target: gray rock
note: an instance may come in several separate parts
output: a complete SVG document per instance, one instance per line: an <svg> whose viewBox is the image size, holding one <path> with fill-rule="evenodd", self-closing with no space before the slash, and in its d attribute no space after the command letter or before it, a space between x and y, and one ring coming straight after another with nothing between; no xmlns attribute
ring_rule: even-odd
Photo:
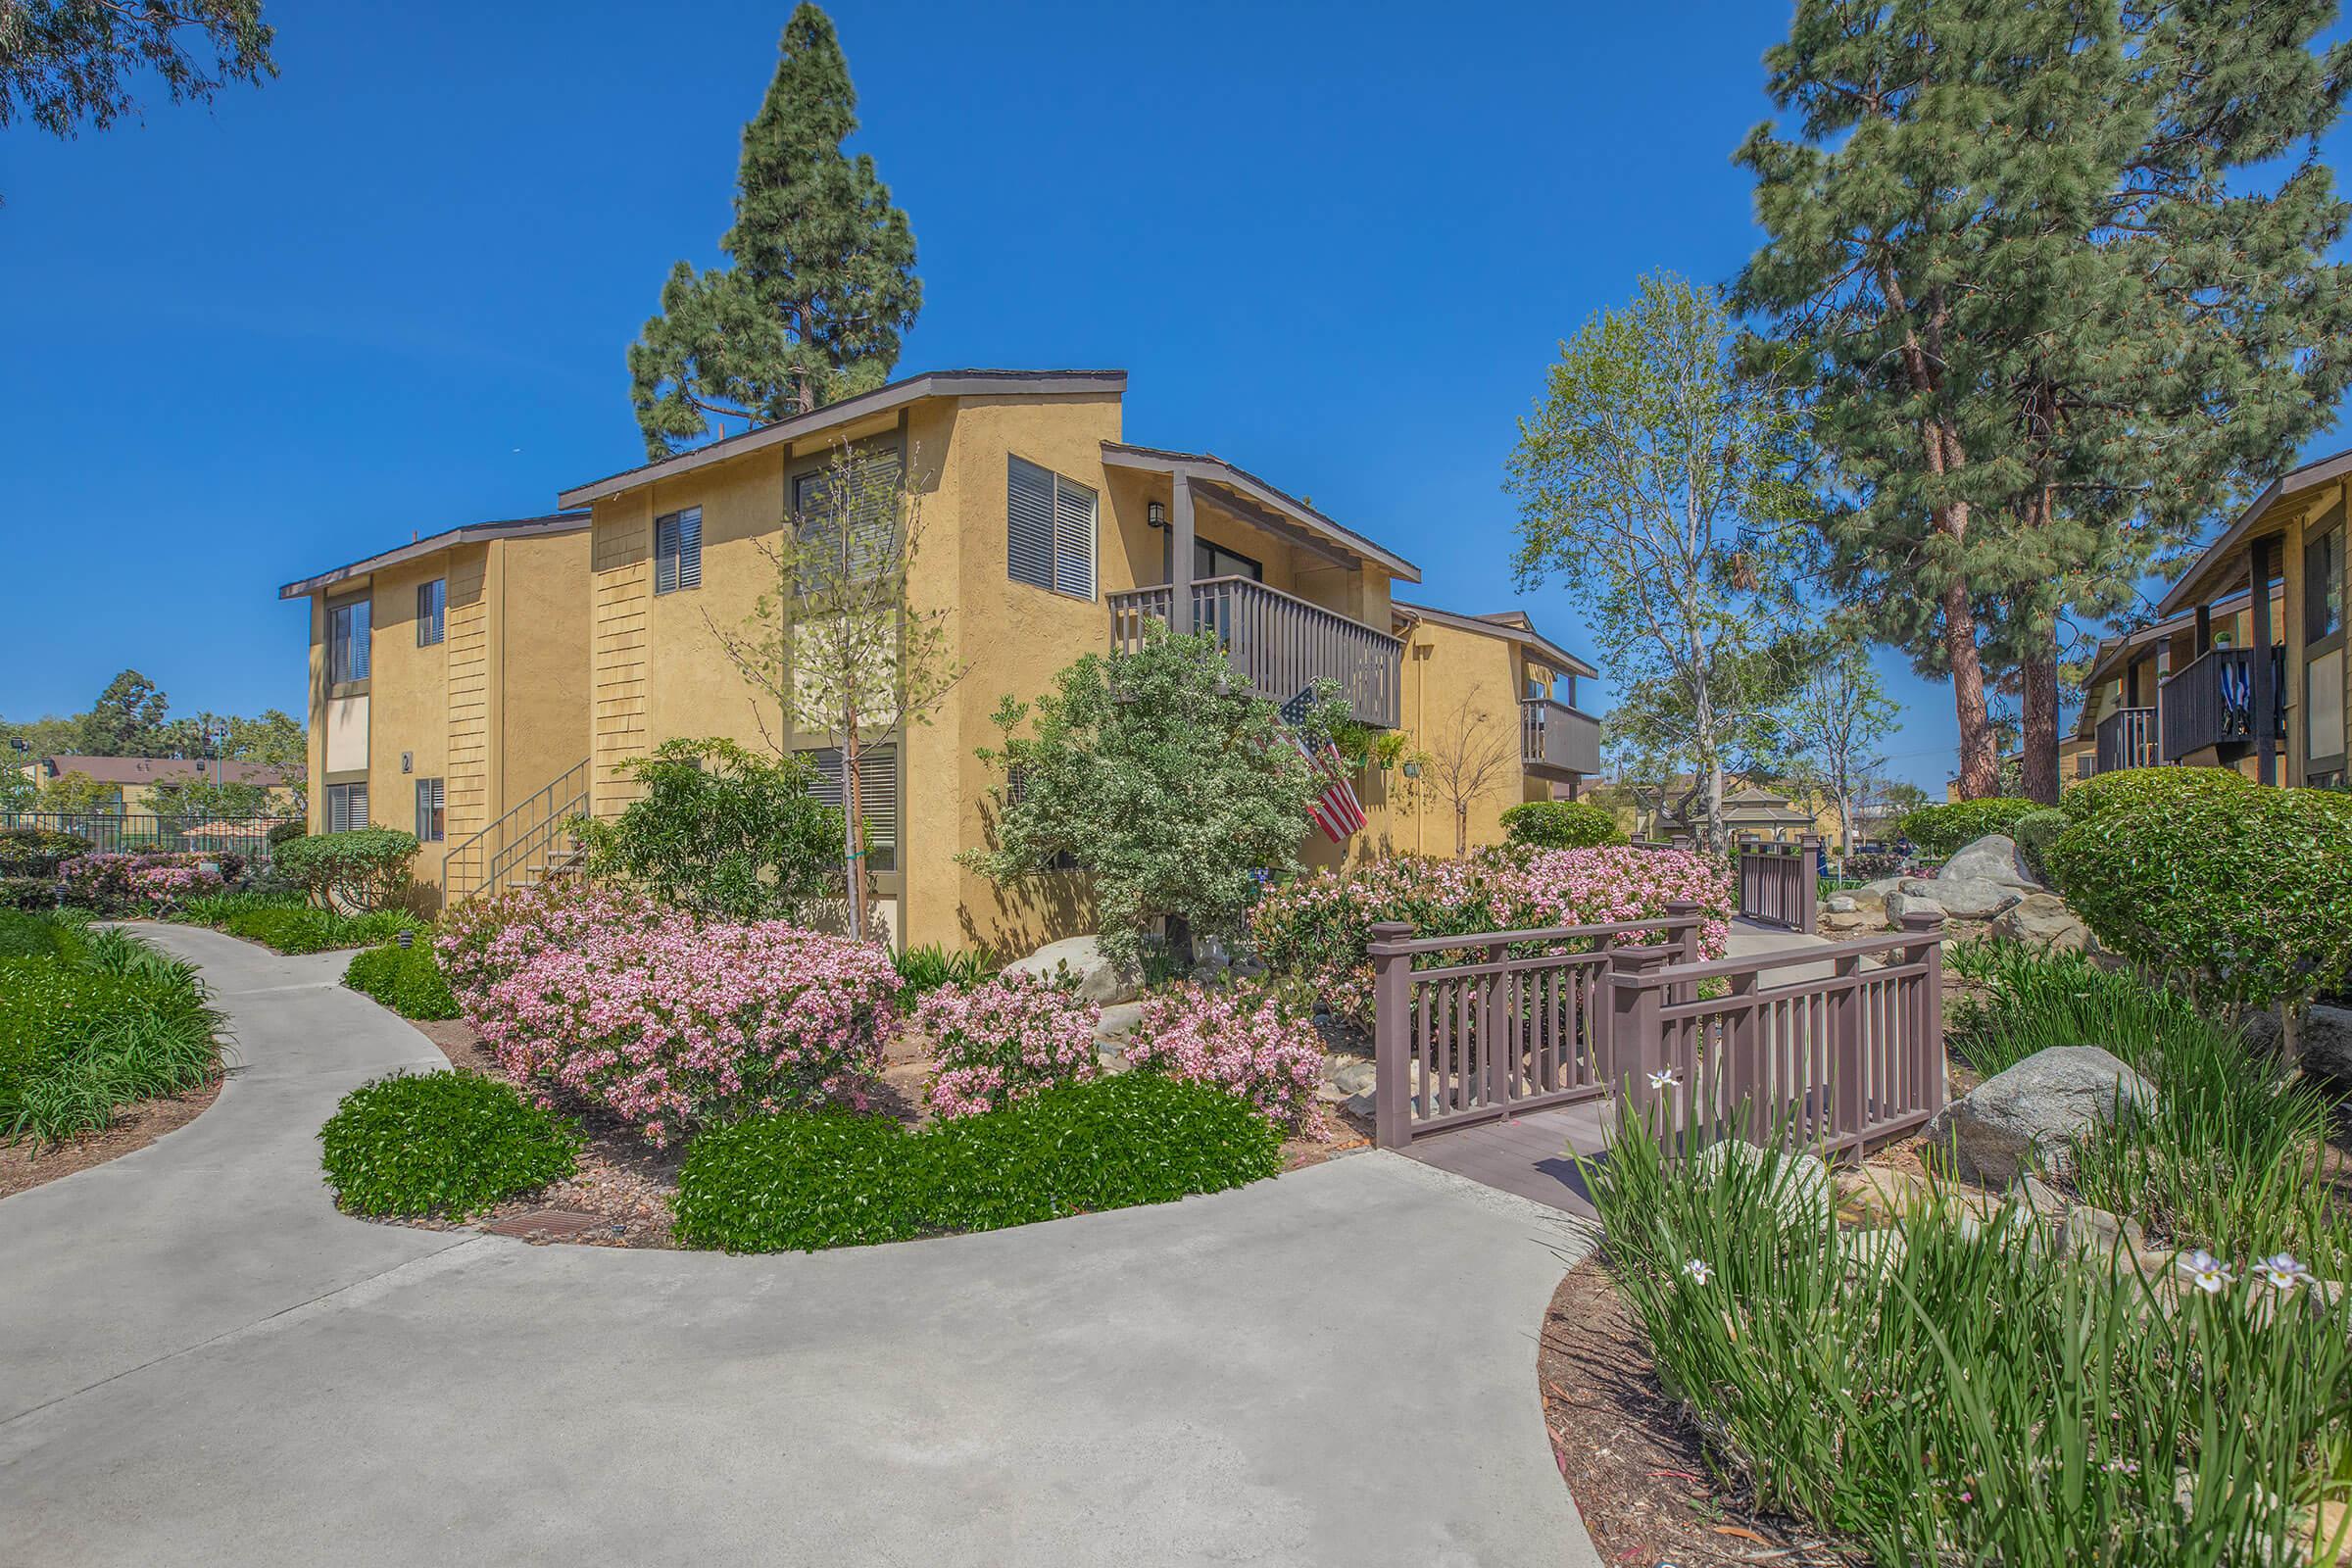
<svg viewBox="0 0 2352 1568"><path fill-rule="evenodd" d="M2303 1071L2323 1082L2337 1086L2352 1086L2352 1008L2314 1004L2298 1029L2298 1045Z"/></svg>
<svg viewBox="0 0 2352 1568"><path fill-rule="evenodd" d="M2016 889L2023 893L2042 890L2044 885L2028 867L2015 842L2007 835L1993 834L1973 841L1954 854L1939 870L1937 880L1948 877L1959 881L1984 882Z"/></svg>
<svg viewBox="0 0 2352 1568"><path fill-rule="evenodd" d="M1900 1229L1885 1228L1844 1231L1838 1235L1838 1247L1849 1266L1860 1272L1874 1276L1884 1276L1898 1268L1907 1252L1907 1238Z"/></svg>
<svg viewBox="0 0 2352 1568"><path fill-rule="evenodd" d="M1002 973L1031 973L1050 980L1067 976L1083 999L1105 1005L1131 1001L1140 994L1143 981L1139 970L1115 962L1102 949L1100 936L1084 935L1048 944L1031 955L1006 965Z"/></svg>
<svg viewBox="0 0 2352 1568"><path fill-rule="evenodd" d="M1948 912L1932 893L1899 890L1888 895L1885 903L1886 919L1890 928L1899 926L1906 915L1924 913L1938 921L1945 919ZM1921 882L1904 886L1926 888L1933 884Z"/></svg>
<svg viewBox="0 0 2352 1568"><path fill-rule="evenodd" d="M1377 1079L1377 1068L1373 1062L1350 1056L1335 1066L1326 1060L1326 1079L1346 1096L1368 1095L1373 1092Z"/></svg>
<svg viewBox="0 0 2352 1568"><path fill-rule="evenodd" d="M2059 896L2044 891L2029 894L1994 919L1991 926L1996 936L2051 951L2086 951L2095 945L2088 930Z"/></svg>
<svg viewBox="0 0 2352 1568"><path fill-rule="evenodd" d="M1346 1109L1351 1114L1367 1120L1374 1118L1376 1107L1376 1096L1368 1091L1348 1098L1346 1102Z"/></svg>
<svg viewBox="0 0 2352 1568"><path fill-rule="evenodd" d="M1766 1149L1739 1140L1727 1140L1707 1147L1692 1161L1692 1174L1699 1183L1710 1186L1731 1170L1763 1171L1765 1190L1773 1211L1785 1230L1827 1225L1835 1203L1829 1167L1817 1156Z"/></svg>
<svg viewBox="0 0 2352 1568"><path fill-rule="evenodd" d="M1098 1066L1104 1075L1115 1076L1130 1071L1132 1065L1117 1049L1100 1049L1098 1053Z"/></svg>
<svg viewBox="0 0 2352 1568"><path fill-rule="evenodd" d="M1861 906L1853 897L1845 894L1832 895L1825 903L1825 907L1829 912L1837 914L1859 913Z"/></svg>
<svg viewBox="0 0 2352 1568"><path fill-rule="evenodd" d="M1848 895L1863 903L1884 903L1887 897L1898 889L1901 881L1900 877L1891 876L1873 880L1859 887L1846 890Z"/></svg>
<svg viewBox="0 0 2352 1568"><path fill-rule="evenodd" d="M1094 1034L1096 1041L1104 1043L1120 1041L1132 1034L1140 1022L1144 1006L1139 1001L1113 1004L1102 1007Z"/></svg>
<svg viewBox="0 0 2352 1568"><path fill-rule="evenodd" d="M2258 1054L2276 1054L2283 1049L2283 1029L2278 1013L2270 1009L2247 1014L2239 1023L2240 1032L2249 1051Z"/></svg>
<svg viewBox="0 0 2352 1568"><path fill-rule="evenodd" d="M2070 1255L2104 1259L2121 1251L2127 1258L2135 1256L2145 1246L2144 1231L2138 1222L2089 1205L2078 1205L2067 1213L2060 1233L2063 1250Z"/></svg>
<svg viewBox="0 0 2352 1568"><path fill-rule="evenodd" d="M1924 1131L1930 1144L1955 1146L1960 1177L2005 1187L2033 1165L2063 1176L2072 1166L2067 1142L2096 1124L2112 1119L2122 1102L2152 1106L2156 1092L2148 1082L2104 1049L2088 1045L2047 1048L1990 1078L1941 1111Z"/></svg>
<svg viewBox="0 0 2352 1568"><path fill-rule="evenodd" d="M1955 877L1947 870L1931 879L1905 879L1888 901L1890 918L1894 916L1897 900L1927 899L1938 906L1944 914L1961 919L1989 919L2021 902L2024 893L2014 885L1985 879Z"/></svg>

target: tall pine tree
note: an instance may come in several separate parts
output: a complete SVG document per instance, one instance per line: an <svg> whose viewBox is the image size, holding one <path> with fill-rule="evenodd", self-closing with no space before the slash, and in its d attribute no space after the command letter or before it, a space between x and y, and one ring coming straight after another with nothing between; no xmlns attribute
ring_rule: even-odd
<svg viewBox="0 0 2352 1568"><path fill-rule="evenodd" d="M1985 699L1996 683L2021 693L2030 789L2055 798L2060 624L2069 616L2112 613L2147 565L2328 422L2352 364L2338 345L2352 318L2341 270L2323 260L2342 232L2346 213L2313 145L2340 112L2352 54L2311 50L2333 0L2211 0L2197 5L2111 0L1800 0L1788 40L1768 55L1774 102L1796 121L1793 138L1762 125L1740 150L1769 238L1740 278L1738 301L1765 321L1778 368L1799 361L1814 433L1836 475L1824 530L1839 588L1872 611L1873 631L1954 684L1965 794L1993 792L1997 748Z"/></svg>
<svg viewBox="0 0 2352 1568"><path fill-rule="evenodd" d="M701 271L678 261L663 288L661 309L628 351L634 404L650 456L661 458L727 431L730 419L748 426L799 415L885 382L922 304L911 230L867 155L847 156L841 145L858 127L856 94L831 22L817 6L802 2L783 29L776 72L758 116L745 126L733 223L721 241L730 265Z"/></svg>

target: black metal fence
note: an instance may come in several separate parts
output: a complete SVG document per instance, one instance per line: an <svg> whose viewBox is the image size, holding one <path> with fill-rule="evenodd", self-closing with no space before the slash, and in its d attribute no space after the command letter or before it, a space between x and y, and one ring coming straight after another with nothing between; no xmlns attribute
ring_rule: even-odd
<svg viewBox="0 0 2352 1568"><path fill-rule="evenodd" d="M240 854L256 866L267 862L270 855L268 832L290 819L282 816L206 817L185 818L147 813L105 813L16 811L0 813L0 826L71 833L87 841L93 853L134 853L152 851Z"/></svg>

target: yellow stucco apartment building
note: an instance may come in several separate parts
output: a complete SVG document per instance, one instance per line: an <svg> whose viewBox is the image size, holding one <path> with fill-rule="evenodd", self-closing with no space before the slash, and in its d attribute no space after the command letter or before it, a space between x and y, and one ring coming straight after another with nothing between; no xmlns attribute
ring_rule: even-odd
<svg viewBox="0 0 2352 1568"><path fill-rule="evenodd" d="M453 898L528 865L534 823L574 808L611 817L633 798L620 766L671 739L715 735L810 753L829 795L840 792L839 760L818 735L800 734L738 672L719 637L742 627L775 571L766 554L788 514L816 515L812 489L847 460L864 485L905 485L920 512L921 539L907 586L916 612L943 610L948 652L965 672L932 717L866 755L860 772L883 917L901 941L1015 952L1088 928L1078 874L1004 891L955 862L955 852L982 842L991 773L974 753L999 738L990 717L1006 695L1031 700L1081 655L1138 646L1150 621L1218 631L1241 677L1277 702L1329 678L1362 723L1416 731L1406 753L1424 752L1471 705L1507 754L1476 806L1477 842L1492 842L1505 806L1573 790L1597 764L1597 725L1574 707L1574 680L1594 673L1515 616L1466 616L1396 602L1391 585L1420 580L1414 564L1257 476L1212 455L1131 445L1122 426L1123 371L963 370L929 373L562 492L563 513L491 542L514 580L527 558L570 583L563 614L486 616L482 634L508 650L462 682L454 651L440 673L401 628L425 579L447 577L453 617L462 571L485 581L498 567L472 529L422 541L281 591L313 598L313 814L331 828L337 784L362 783L366 818L408 827L407 776L447 781ZM1452 846L1451 809L1401 770L1361 784L1372 824L1345 849L1314 840L1309 858ZM337 606L367 601L376 652L361 688L339 677ZM486 702L533 738L528 766L513 752L493 770L470 736ZM540 656L526 670L514 652L529 640ZM463 832L488 835L487 851L458 841Z"/></svg>

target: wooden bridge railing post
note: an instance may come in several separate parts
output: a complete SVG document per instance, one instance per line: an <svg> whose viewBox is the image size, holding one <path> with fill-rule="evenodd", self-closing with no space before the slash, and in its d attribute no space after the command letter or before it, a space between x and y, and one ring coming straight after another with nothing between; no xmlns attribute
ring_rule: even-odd
<svg viewBox="0 0 2352 1568"><path fill-rule="evenodd" d="M1369 955L1374 968L1375 1026L1375 1143L1382 1148L1402 1148L1412 1139L1411 1092L1412 1022L1410 1012L1411 955L1397 946L1411 937L1413 926L1402 922L1376 922L1370 929Z"/></svg>
<svg viewBox="0 0 2352 1568"><path fill-rule="evenodd" d="M1644 1118L1663 1093L1651 1080L1662 1068L1665 1055L1658 1013L1660 989L1654 978L1663 956L1653 950L1620 948L1610 951L1610 1028L1606 1071L1612 1092Z"/></svg>
<svg viewBox="0 0 2352 1568"><path fill-rule="evenodd" d="M1808 936L1817 934L1819 906L1818 867L1820 863L1823 841L1819 834L1800 835L1798 874L1792 879L1792 895L1794 902L1795 929Z"/></svg>
<svg viewBox="0 0 2352 1568"><path fill-rule="evenodd" d="M1861 1041L1861 998L1858 984L1847 983L1828 999L1828 1054L1830 1125L1824 1130L1830 1140L1862 1133L1865 1113ZM1835 977L1840 982L1855 982L1860 972L1860 957L1846 956L1835 960Z"/></svg>
<svg viewBox="0 0 2352 1568"><path fill-rule="evenodd" d="M1923 963L1925 972L1920 981L1921 991L1916 1004L1918 1064L1929 1088L1931 1110L1941 1110L1948 1096L1948 1062L1943 1047L1943 1024L1941 918L1934 914L1913 909L1899 917L1902 931L1925 938L1919 946L1904 950L1905 961Z"/></svg>

